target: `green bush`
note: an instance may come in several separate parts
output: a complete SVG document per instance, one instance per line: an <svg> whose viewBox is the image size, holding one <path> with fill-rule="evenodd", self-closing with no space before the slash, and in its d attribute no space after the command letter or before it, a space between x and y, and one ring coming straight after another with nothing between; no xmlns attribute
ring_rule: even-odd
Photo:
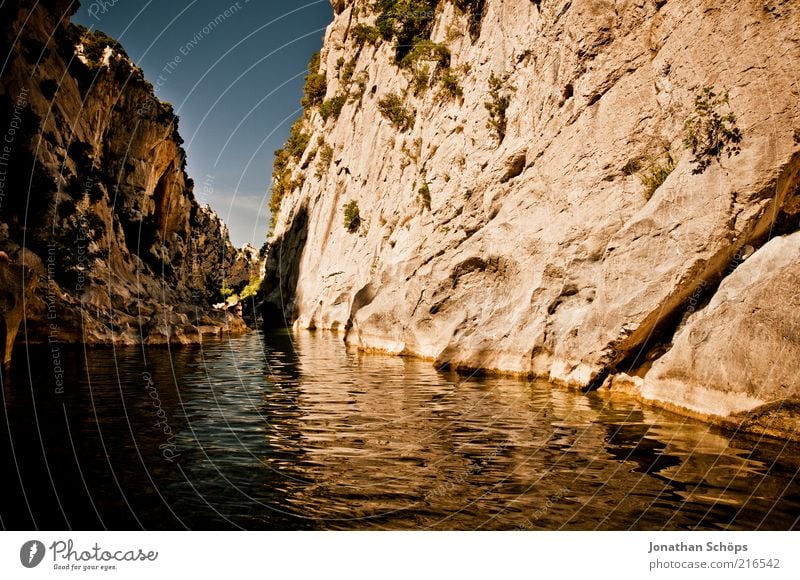
<svg viewBox="0 0 800 580"><path fill-rule="evenodd" d="M338 119L343 107L347 100L347 94L340 93L330 99L325 100L320 106L319 112L322 117L326 121L330 118Z"/></svg>
<svg viewBox="0 0 800 580"><path fill-rule="evenodd" d="M292 157L297 160L301 158L310 141L311 135L308 133L303 132L304 126L304 121L302 117L294 123L290 129L290 135L285 147L286 152Z"/></svg>
<svg viewBox="0 0 800 580"><path fill-rule="evenodd" d="M742 132L737 126L737 120L735 114L731 111L727 92L719 95L710 87L705 87L695 96L695 111L685 122L683 144L694 156L692 161L696 166L693 171L693 175L703 173L709 166L714 159L719 160L723 152L729 157L740 153L740 145L742 138ZM726 107L728 111L725 115L719 110Z"/></svg>
<svg viewBox="0 0 800 580"><path fill-rule="evenodd" d="M344 85L348 85L351 81L355 70L356 62L355 57L344 64L340 71L340 80Z"/></svg>
<svg viewBox="0 0 800 580"><path fill-rule="evenodd" d="M396 42L395 62L400 62L410 51L418 40L429 37L434 18L436 6L439 0L374 0L373 7L378 13L376 24L378 32L383 39Z"/></svg>
<svg viewBox="0 0 800 580"><path fill-rule="evenodd" d="M391 122L393 126L402 132L408 130L413 126L415 117L415 112L411 109L405 106L403 99L398 94L391 93L379 101L379 109L382 115Z"/></svg>
<svg viewBox="0 0 800 580"><path fill-rule="evenodd" d="M344 212L344 228L350 233L354 233L358 231L361 225L361 221L358 202L354 200L352 200L343 206Z"/></svg>
<svg viewBox="0 0 800 580"><path fill-rule="evenodd" d="M226 299L233 295L234 291L234 290L227 285L227 281L223 279L223 282L219 292L222 298Z"/></svg>
<svg viewBox="0 0 800 580"><path fill-rule="evenodd" d="M320 54L315 52L310 61L308 67L309 73L305 79L304 96L301 103L305 109L318 105L323 101L327 90L327 79L325 74L319 73L320 61Z"/></svg>
<svg viewBox="0 0 800 580"><path fill-rule="evenodd" d="M429 185L425 181L418 191L418 197L422 205L425 209L430 210L431 208L431 195Z"/></svg>
<svg viewBox="0 0 800 580"><path fill-rule="evenodd" d="M363 97L366 91L369 78L368 72L362 70L355 78L355 90L350 91L349 96L349 102L354 103L360 101Z"/></svg>
<svg viewBox="0 0 800 580"><path fill-rule="evenodd" d="M486 126L493 131L499 142L503 141L505 137L507 126L507 120L506 113L511 101L511 97L505 85L506 80L492 73L489 80L489 94L490 100L484 103L485 108L489 111L490 118Z"/></svg>
<svg viewBox="0 0 800 580"><path fill-rule="evenodd" d="M660 161L656 160L652 160L643 171L639 174L639 178L645 189L644 194L648 201L655 192L666 180L675 168L674 160L668 155L666 159Z"/></svg>
<svg viewBox="0 0 800 580"><path fill-rule="evenodd" d="M323 144L320 148L319 156L316 167L315 175L318 180L322 178L324 174L328 169L333 160L334 152L333 148L327 144Z"/></svg>
<svg viewBox="0 0 800 580"><path fill-rule="evenodd" d="M246 299L252 296L255 296L259 291L262 281L262 279L258 277L253 277L240 293L239 295L240 299Z"/></svg>
<svg viewBox="0 0 800 580"><path fill-rule="evenodd" d="M429 40L416 40L411 49L399 63L401 67L408 68L413 66L420 62L431 62L435 63L437 68L446 68L450 66L451 58L451 54L449 50L445 45L433 42Z"/></svg>
<svg viewBox="0 0 800 580"><path fill-rule="evenodd" d="M369 26L362 23L357 24L351 29L350 34L357 46L361 47L367 44L373 45L377 44L380 39L381 35L377 28L373 26Z"/></svg>
<svg viewBox="0 0 800 580"><path fill-rule="evenodd" d="M429 87L431 74L428 65L424 65L415 68L412 77L412 87L415 95L420 95L425 93Z"/></svg>
<svg viewBox="0 0 800 580"><path fill-rule="evenodd" d="M461 86L460 79L453 69L449 68L444 70L440 78L441 88L442 94L451 98L459 98L463 97L463 89Z"/></svg>

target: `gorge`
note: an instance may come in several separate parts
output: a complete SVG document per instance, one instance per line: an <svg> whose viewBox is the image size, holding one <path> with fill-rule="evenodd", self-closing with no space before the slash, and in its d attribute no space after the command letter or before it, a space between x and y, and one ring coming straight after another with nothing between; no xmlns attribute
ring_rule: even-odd
<svg viewBox="0 0 800 580"><path fill-rule="evenodd" d="M168 104L117 39L75 23L79 2L68 0L17 0L0 3L0 335L3 339L0 528L24 530L791 530L800 527L800 292L800 13L792 0L333 0L313 14L328 23L320 50L298 74L291 63L266 76L246 58L292 61L280 32L318 39L308 6L203 0L178 7L190 22L179 34L167 26L174 5L107 4L108 23L141 9L131 27L147 41L172 35L157 62L204 75L213 157L228 147L246 159L252 152L231 143L255 135L262 146L285 125L254 122L260 107L278 110L282 73L298 80L290 111L305 82L299 115L263 173L272 224L262 249L233 246L242 228L216 214L187 173L187 152L207 152L181 137L177 110L194 130L188 108ZM218 49L220 66L256 97L222 113L217 104L230 87L208 72ZM680 541L646 538L639 551L660 552ZM685 545L725 551L699 538ZM222 163L221 181L239 172Z"/></svg>

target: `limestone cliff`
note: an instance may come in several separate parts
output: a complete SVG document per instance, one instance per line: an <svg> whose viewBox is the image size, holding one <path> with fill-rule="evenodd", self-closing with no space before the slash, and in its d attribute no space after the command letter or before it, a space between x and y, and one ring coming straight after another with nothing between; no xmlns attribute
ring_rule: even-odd
<svg viewBox="0 0 800 580"><path fill-rule="evenodd" d="M585 388L613 385L615 376L630 376L650 399L707 415L721 415L800 396L796 357L769 356L754 325L743 338L717 319L745 320L748 308L758 308L769 327L771 312L794 319L770 333L771 345L786 340L790 354L797 348L797 310L787 309L794 269L752 269L743 283L723 282L727 299L717 297L720 283L769 251L767 241L798 229L800 166L800 12L792 0L481 0L337 1L320 58L313 61L306 89L305 112L276 161L273 189L274 231L268 243L267 311L305 328L340 329L348 342L361 348L419 355L453 367L513 372ZM700 403L686 392L698 382L724 400L732 390L750 392L759 381L763 390L746 406ZM738 365L736 373L749 375L723 391L727 378L696 371L719 356ZM697 326L713 347L697 352L686 337L698 336ZM694 369L685 362L697 354Z"/></svg>
<svg viewBox="0 0 800 580"><path fill-rule="evenodd" d="M217 297L225 272L241 268L242 257L231 244L225 226L213 212L195 201L192 182L185 173L185 155L172 106L155 98L153 88L117 42L100 32L92 32L68 22L79 3L65 0L29 1L10 1L2 4L2 78L0 98L4 133L0 206L0 248L23 264L28 249L41 263L39 290L27 308L26 339L101 342L195 342L202 332L216 332L232 324L240 330L242 323L200 311Z"/></svg>

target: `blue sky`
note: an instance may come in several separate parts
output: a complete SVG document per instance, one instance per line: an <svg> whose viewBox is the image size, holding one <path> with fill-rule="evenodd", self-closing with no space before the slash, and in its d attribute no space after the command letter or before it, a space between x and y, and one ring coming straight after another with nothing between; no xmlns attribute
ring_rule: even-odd
<svg viewBox="0 0 800 580"><path fill-rule="evenodd" d="M180 132L185 141L189 174L194 180L197 200L211 205L229 226L232 240L237 247L249 242L259 248L265 241L269 220L267 200L274 151L282 146L292 122L299 114L304 78L309 57L321 47L325 27L333 20L330 0L186 0L175 2L152 0L85 0L72 20L103 31L118 39L156 88L159 99L172 102L180 118Z"/></svg>

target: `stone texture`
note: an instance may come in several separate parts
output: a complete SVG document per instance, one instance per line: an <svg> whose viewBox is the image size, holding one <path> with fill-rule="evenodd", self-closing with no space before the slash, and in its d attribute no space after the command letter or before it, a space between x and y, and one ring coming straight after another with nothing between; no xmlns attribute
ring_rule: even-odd
<svg viewBox="0 0 800 580"><path fill-rule="evenodd" d="M439 2L432 40L448 44L464 98L443 99L435 88L415 96L409 75L393 64L393 48L386 42L358 49L347 33L357 22L372 23L374 16L342 0L325 39L320 68L328 77L328 99L340 89L336 61L356 59L354 78L364 78L364 94L345 104L339 118L326 121L313 109L305 119L311 142L296 170L318 164L316 144L321 136L334 150L334 158L317 179L310 169L302 186L284 198L267 251L267 308L302 328L340 329L348 343L364 348L423 356L454 367L479 368L538 376L580 387L599 385L610 373L635 372L657 343L669 342L671 330L699 288L714 289L744 246L760 247L774 229L797 228L800 108L797 64L800 60L800 16L789 1L706 0L700 2L487 0L478 36L467 34L467 18L448 1ZM682 145L684 122L694 110L694 98L705 85L727 92L744 136L740 155L715 161L703 174L695 175L690 153ZM510 100L506 137L500 144L487 126L488 79L492 73L508 78ZM414 127L401 133L379 114L378 100L397 92L416 113ZM671 155L676 168L649 199L634 168ZM357 200L362 224L357 234L348 233L343 226L342 205ZM419 201L418 190L424 181L431 191L430 211Z"/></svg>
<svg viewBox="0 0 800 580"><path fill-rule="evenodd" d="M707 306L692 315L678 332L669 351L657 361L645 376L640 389L641 397L665 402L703 414L730 416L768 406L773 409L800 401L800 271L800 232L790 236L774 238L749 258L723 281Z"/></svg>

